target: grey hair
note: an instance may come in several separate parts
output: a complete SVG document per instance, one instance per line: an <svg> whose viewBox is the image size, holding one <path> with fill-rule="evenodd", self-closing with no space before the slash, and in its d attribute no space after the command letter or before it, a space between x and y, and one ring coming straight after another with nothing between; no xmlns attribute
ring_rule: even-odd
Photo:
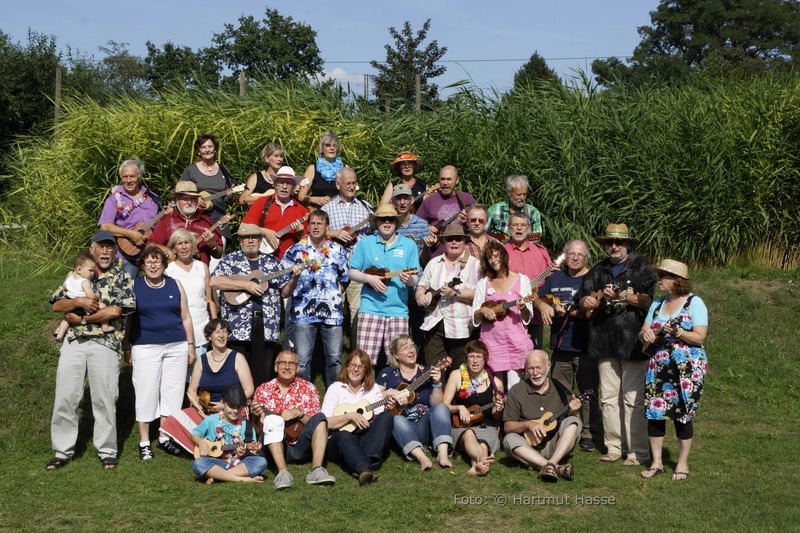
<svg viewBox="0 0 800 533"><path fill-rule="evenodd" d="M324 144L330 142L336 144L337 148L337 157L341 152L341 143L339 139L336 135L331 132L325 132L322 136L319 143L318 148L318 153L321 155L323 152Z"/></svg>
<svg viewBox="0 0 800 533"><path fill-rule="evenodd" d="M580 239L573 239L565 244L562 250L563 253L566 254L568 250L573 243L580 243L585 247L587 256L586 257L587 261L591 259L591 252L586 242Z"/></svg>
<svg viewBox="0 0 800 533"><path fill-rule="evenodd" d="M506 181L506 190L509 191L515 187L520 185L530 188L528 177L524 175L510 175Z"/></svg>
<svg viewBox="0 0 800 533"><path fill-rule="evenodd" d="M119 176L122 176L123 169L129 166L135 166L139 174L139 177L143 177L145 170L143 163L137 158L129 159L122 162L119 167L118 172Z"/></svg>

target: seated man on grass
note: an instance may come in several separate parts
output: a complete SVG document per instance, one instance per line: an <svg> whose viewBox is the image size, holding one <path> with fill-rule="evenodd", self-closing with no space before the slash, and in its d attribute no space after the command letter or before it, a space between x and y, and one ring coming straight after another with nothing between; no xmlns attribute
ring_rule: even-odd
<svg viewBox="0 0 800 533"><path fill-rule="evenodd" d="M222 394L223 408L221 412L208 416L192 430L192 440L199 449L199 457L193 461L192 468L197 475L205 479L207 484L211 484L215 481L249 482L263 482L267 463L264 457L252 453L257 446L254 428L240 414L247 401L242 385L237 383L227 387ZM220 457L211 457L212 450L209 442L213 443L221 441L225 447L232 446L230 450L223 449Z"/></svg>

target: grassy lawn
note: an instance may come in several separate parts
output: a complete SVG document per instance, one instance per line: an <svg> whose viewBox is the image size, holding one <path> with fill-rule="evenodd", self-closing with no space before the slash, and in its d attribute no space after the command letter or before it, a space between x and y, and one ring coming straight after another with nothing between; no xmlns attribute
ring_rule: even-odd
<svg viewBox="0 0 800 533"><path fill-rule="evenodd" d="M335 464L328 467L339 483L332 487L309 487L303 482L308 465L290 466L296 487L278 494L271 486L272 473L264 485L218 484L208 487L194 479L188 458L174 458L159 452L151 463L138 461L133 412L133 392L128 368L123 372L118 414L122 461L115 471L103 472L91 444L91 410L84 411L76 459L61 471L47 472L42 468L51 455L49 428L58 351L50 336L58 318L48 310L47 298L63 278L63 273L28 279L29 267L4 258L0 263L0 397L6 402L0 426L0 530L195 530L199 529L351 531L414 530L434 531L597 530L792 530L800 523L798 424L800 417L800 367L795 360L799 343L800 272L761 271L742 267L693 273L696 291L709 305L711 325L707 346L710 368L696 426L696 436L690 460L691 477L685 482L671 482L669 474L645 481L639 477L640 468L598 462L599 453L573 452L576 480L543 486L532 473L499 453L499 462L486 479L467 478L468 462L456 459L454 468L423 473L394 452L379 472L380 481L362 489ZM668 425L665 462L671 472L677 453L672 426Z"/></svg>

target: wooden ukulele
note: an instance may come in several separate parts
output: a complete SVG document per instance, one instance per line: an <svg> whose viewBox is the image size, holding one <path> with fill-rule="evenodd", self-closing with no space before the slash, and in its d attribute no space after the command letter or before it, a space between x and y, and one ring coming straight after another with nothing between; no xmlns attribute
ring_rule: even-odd
<svg viewBox="0 0 800 533"><path fill-rule="evenodd" d="M440 220L432 224L437 230L438 234L441 234L447 226L454 222L460 215L463 212L468 212L469 210L476 202L472 202L461 209L457 213L445 220Z"/></svg>
<svg viewBox="0 0 800 533"><path fill-rule="evenodd" d="M226 277L230 279L244 281L252 281L262 285L266 285L272 280L283 276L287 273L292 271L295 265L267 274L258 270L254 271L249 274L234 274ZM245 290L229 290L222 293L226 301L231 305L236 306L245 304L253 295ZM306 268L317 261L316 260L309 260L299 264Z"/></svg>
<svg viewBox="0 0 800 533"><path fill-rule="evenodd" d="M126 255L133 258L137 257L145 247L147 240L152 233L152 230L156 223L173 209L175 204L170 204L169 207L162 210L147 222L139 222L131 229L141 234L144 238L145 244L138 245L132 240L127 237L122 236L117 238L117 244L120 250Z"/></svg>
<svg viewBox="0 0 800 533"><path fill-rule="evenodd" d="M537 286L554 272L560 269L565 259L565 254L561 254L556 260L541 273L531 280L530 283L533 290L532 294L522 298L517 301L506 301L502 300L492 301L486 301L482 303L481 308L488 308L494 311L498 319L502 318L510 308L518 304L523 305L538 299L538 293L535 291Z"/></svg>
<svg viewBox="0 0 800 533"><path fill-rule="evenodd" d="M606 307L608 303L608 299L603 296L604 292L604 289L599 289L599 290L591 292L590 296L594 297L599 303L598 307L594 309L589 309L585 310L585 315L588 320L598 311ZM622 287L619 283L613 283L611 288L615 292L620 291Z"/></svg>
<svg viewBox="0 0 800 533"><path fill-rule="evenodd" d="M213 207L213 201L228 194L241 193L246 189L246 184L241 184L213 194L206 191L199 191L200 196L198 203L201 209L205 211L210 211Z"/></svg>
<svg viewBox="0 0 800 533"><path fill-rule="evenodd" d="M469 421L466 424L461 421L458 413L451 414L451 419L453 428L467 428L482 422L485 418L485 412L491 410L494 405L494 401L481 406L477 405L472 405L467 408L471 416ZM502 397L507 397L504 393Z"/></svg>
<svg viewBox="0 0 800 533"><path fill-rule="evenodd" d="M396 277L405 272L410 275L414 275L418 274L418 268L411 268L405 269L401 271L395 271L391 272L385 268L370 267L364 270L365 275L366 274L378 276L380 277L382 282L385 283L387 282L389 278Z"/></svg>
<svg viewBox="0 0 800 533"><path fill-rule="evenodd" d="M535 421L545 427L546 432L550 432L554 430L558 423L558 419L570 410L569 404L565 404L558 412L554 413L547 412L541 417ZM544 439L534 434L531 430L526 430L523 435L530 446L535 446L537 445ZM592 389L588 389L577 398L581 402L586 401L594 392Z"/></svg>
<svg viewBox="0 0 800 533"><path fill-rule="evenodd" d="M682 319L680 316L674 317L662 324L660 328L655 332L657 339L651 343L644 343L642 349L642 353L650 357L654 357L661 342L665 340L666 335L663 330L668 326L673 328L681 325Z"/></svg>
<svg viewBox="0 0 800 533"><path fill-rule="evenodd" d="M307 214L302 217L276 232L276 238L280 239L282 237L287 233L292 230L292 226L298 221L302 223L305 222L309 215ZM267 254L273 253L277 249L272 247L269 243L266 238L262 238L260 246L260 252Z"/></svg>
<svg viewBox="0 0 800 533"><path fill-rule="evenodd" d="M510 236L506 233L502 232L493 233L491 232L487 232L487 235L505 244L510 240ZM526 239L529 242L537 244L541 244L541 232L530 232Z"/></svg>
<svg viewBox="0 0 800 533"><path fill-rule="evenodd" d="M558 307L560 305L562 306L566 314L568 314L574 310L578 310L575 302L563 302L561 298L551 293L541 296L541 300L545 302L549 305L554 308Z"/></svg>
<svg viewBox="0 0 800 533"><path fill-rule="evenodd" d="M305 423L299 418L285 421L284 428L284 439L290 442L294 442L297 441L305 426ZM251 406L255 404L258 404L264 412L265 415L271 415L280 416L280 414L272 411L265 406L251 399L247 404Z"/></svg>
<svg viewBox="0 0 800 533"><path fill-rule="evenodd" d="M445 356L423 373L411 383L409 384L404 383L398 386L397 390L403 395L407 395L407 400L402 406L397 403L394 406L390 411L393 416L399 415L404 408L415 401L417 397L416 393L414 391L425 383L430 378L431 372L434 368L440 369L440 370L450 365L452 360L449 356Z"/></svg>
<svg viewBox="0 0 800 533"><path fill-rule="evenodd" d="M213 442L206 439L203 439L209 447L209 457L220 457L226 452L230 452L236 450L240 445L244 445L245 449L249 451L256 451L262 449L262 444L257 442L253 443L231 444L225 444L224 440L213 441ZM196 446L194 452L194 459L201 458L199 446Z"/></svg>
<svg viewBox="0 0 800 533"><path fill-rule="evenodd" d="M430 303L425 307L425 312L433 312L437 307L441 299L441 292L444 287L454 288L458 285L463 284L459 277L455 277L441 288L435 290L430 288L425 291L432 295Z"/></svg>
<svg viewBox="0 0 800 533"><path fill-rule="evenodd" d="M345 403L339 404L334 410L334 416L343 415L356 412L360 414L368 421L372 419L374 410L384 405L388 402L388 398L384 398L370 404L368 400L364 399L352 404ZM358 428L354 423L351 422L339 429L342 431L352 432ZM407 394L402 395L407 397Z"/></svg>

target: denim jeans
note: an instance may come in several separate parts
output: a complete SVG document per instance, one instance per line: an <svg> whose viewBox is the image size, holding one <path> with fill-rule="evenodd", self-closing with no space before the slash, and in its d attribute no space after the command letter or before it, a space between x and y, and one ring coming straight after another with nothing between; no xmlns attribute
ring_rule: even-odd
<svg viewBox="0 0 800 533"><path fill-rule="evenodd" d="M417 447L432 441L433 448L437 448L440 443L448 443L452 449L451 423L450 411L444 403L438 403L431 408L417 421L412 423L406 417L399 415L394 417L394 424L393 435L406 458L410 459L410 452Z"/></svg>
<svg viewBox="0 0 800 533"><path fill-rule="evenodd" d="M294 350L298 355L299 363L298 375L307 380L311 381L311 361L315 346L317 331L321 332L325 362L325 375L326 385L329 385L335 381L341 369L341 354L343 339L342 325L327 325L318 323L304 324L292 324L292 331Z"/></svg>
<svg viewBox="0 0 800 533"><path fill-rule="evenodd" d="M317 427L322 421L326 421L325 413L319 412L309 418L309 419L302 431L295 444L291 445L285 444L285 458L288 463L301 463L309 461L312 456L312 437Z"/></svg>
<svg viewBox="0 0 800 533"><path fill-rule="evenodd" d="M192 468L195 474L200 477L204 477L207 472L214 466L219 466L224 469L227 465L226 461L218 458L208 457L199 457L193 461ZM246 467L251 478L259 475L263 475L267 468L267 461L264 457L258 456L247 456L242 459L242 462Z"/></svg>
<svg viewBox="0 0 800 533"><path fill-rule="evenodd" d="M371 420L369 428L365 431L356 431L352 432L340 431L331 431L328 443L327 452L328 460L343 463L351 470L358 474L368 470L376 470L381 464L385 448L392 436L393 418L389 411L384 411Z"/></svg>

